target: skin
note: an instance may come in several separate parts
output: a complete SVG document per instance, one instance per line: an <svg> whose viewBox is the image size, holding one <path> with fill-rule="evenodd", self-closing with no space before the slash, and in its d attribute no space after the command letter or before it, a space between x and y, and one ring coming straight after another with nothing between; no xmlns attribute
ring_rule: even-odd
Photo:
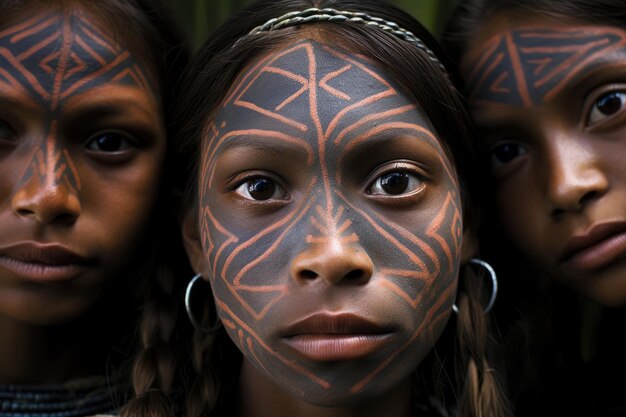
<svg viewBox="0 0 626 417"><path fill-rule="evenodd" d="M190 212L184 226L186 243L194 268L210 281L217 309L225 328L245 357L240 379L240 415L409 415L411 373L431 349L451 314L462 250L463 230L458 185L455 172L423 112L411 102L383 71L364 57L312 40L282 47L244 70L208 125L203 142L199 178L199 211ZM339 357L308 357L295 350L284 337L284 328L316 313L358 315L382 326L388 334L382 346L360 355L357 346L341 347ZM383 184L402 179L396 188Z"/></svg>
<svg viewBox="0 0 626 417"><path fill-rule="evenodd" d="M559 23L538 18L497 15L489 20L469 43L472 47L462 59L462 72L468 83L473 115L483 132L484 144L490 154L498 213L505 232L538 268L605 306L622 306L626 304L626 166L623 161L626 132L626 86L623 74L626 69L626 32L619 28L575 22ZM580 236L593 236L597 236L576 254L568 250L568 246Z"/></svg>
<svg viewBox="0 0 626 417"><path fill-rule="evenodd" d="M57 382L83 372L86 352L76 353L72 346L83 347L89 327L76 327L75 321L91 309L128 263L153 208L160 182L159 175L165 152L165 139L159 104L149 80L149 73L135 54L106 34L111 31L87 12L74 6L61 10L32 10L0 28L0 250L23 242L34 245L60 245L85 259L80 271L62 279L35 279L10 267L17 261L0 256L0 359L0 383L18 383Z"/></svg>

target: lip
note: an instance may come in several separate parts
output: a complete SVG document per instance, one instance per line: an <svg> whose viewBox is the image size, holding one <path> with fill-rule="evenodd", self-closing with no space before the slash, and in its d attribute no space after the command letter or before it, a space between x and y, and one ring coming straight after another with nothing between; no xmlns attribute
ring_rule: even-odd
<svg viewBox="0 0 626 417"><path fill-rule="evenodd" d="M608 265L616 260L626 252L626 222L608 222L595 225L582 234L573 236L567 243L561 258L562 263L573 268L583 270L595 270Z"/></svg>
<svg viewBox="0 0 626 417"><path fill-rule="evenodd" d="M306 359L323 362L348 360L364 357L376 351L386 344L392 333L391 329L377 324L372 321L353 314L346 314L316 313L289 326L281 332L281 336L289 346Z"/></svg>
<svg viewBox="0 0 626 417"><path fill-rule="evenodd" d="M37 242L20 242L20 243L0 248L0 268L5 268L20 277L26 280L40 282L57 282L72 279L84 272L93 262L60 244L53 243L49 244Z"/></svg>

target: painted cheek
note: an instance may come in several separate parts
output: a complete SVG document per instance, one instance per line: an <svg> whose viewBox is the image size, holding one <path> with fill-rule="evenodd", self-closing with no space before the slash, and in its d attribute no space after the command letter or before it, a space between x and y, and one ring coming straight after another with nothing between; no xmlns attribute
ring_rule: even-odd
<svg viewBox="0 0 626 417"><path fill-rule="evenodd" d="M228 97L214 124L209 125L205 136L199 181L201 208L199 219L202 245L220 316L231 337L250 361L289 389L306 390L321 396L355 394L377 390L378 383L393 384L399 362L407 374L414 368L443 326L450 313L458 270L462 229L458 184L449 163L445 164L442 190L423 214L423 223L400 224L377 210L360 204L340 187L336 172L337 147L350 146L350 138L410 129L426 134L415 116L409 122L402 118L415 108L395 90L387 80L366 64L329 47L310 42L303 43L264 60L244 75ZM313 313L328 301L310 288L328 288L347 278L355 269L363 272L350 288L367 285L369 295L351 306L367 306L369 313L387 317L391 311L402 315L400 340L358 369L347 364L349 371L337 379L317 363L297 360L277 342L276 329L286 320L306 314L308 305ZM238 218L236 214L256 212L227 204L219 194L225 188L215 173L221 147L238 133L244 132L252 138L272 134L277 139L312 151L313 159L307 166L306 178L297 198L284 205L276 216ZM348 76L369 82L355 83L341 79ZM367 133L368 123L385 128ZM364 116L356 119L348 116L354 113ZM350 251L358 255L348 261ZM320 285L308 286L315 279Z"/></svg>

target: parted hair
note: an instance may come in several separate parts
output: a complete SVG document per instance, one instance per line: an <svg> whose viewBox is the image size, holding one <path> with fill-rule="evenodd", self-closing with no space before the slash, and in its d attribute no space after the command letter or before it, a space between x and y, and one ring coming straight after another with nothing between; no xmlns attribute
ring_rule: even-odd
<svg viewBox="0 0 626 417"><path fill-rule="evenodd" d="M353 23L318 22L247 36L251 30L271 19L292 11L300 11L313 7L366 13L395 23L416 35L445 66L449 62L429 32L411 16L387 2L370 0L260 0L230 18L213 33L193 59L180 88L181 95L177 101L175 121L181 160L180 179L184 184L187 204L197 204L198 159L203 133L217 107L224 99L240 72L254 61L284 45L297 41L305 34L368 57L386 69L412 100L418 102L434 127L447 154L454 163L461 185L465 224L471 228L477 227L478 212L473 197L476 191L476 179L474 173L473 127L463 99L452 84L453 74L447 74L420 49L408 42L377 28ZM448 333L457 333L458 337L443 337L433 353L420 366L415 379L428 394L440 397L441 401L456 402L460 416L506 416L509 412L506 396L491 358L493 342L490 332L489 316L483 314L489 287L466 266L462 275L463 288L457 301L460 311L458 318L450 320ZM225 402L234 395L232 386L237 367L236 358L227 373L223 355L235 345L229 345L224 331L217 335L197 332L194 338L193 363L198 376L188 396L187 416L218 415ZM429 377L454 370L457 377ZM454 369L443 369L456 362Z"/></svg>

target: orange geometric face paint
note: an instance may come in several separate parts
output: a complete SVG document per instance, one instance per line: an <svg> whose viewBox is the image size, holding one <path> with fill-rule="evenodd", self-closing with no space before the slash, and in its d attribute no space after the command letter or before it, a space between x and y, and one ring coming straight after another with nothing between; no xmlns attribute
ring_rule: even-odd
<svg viewBox="0 0 626 417"><path fill-rule="evenodd" d="M430 349L446 323L455 294L462 230L458 182L453 168L421 110L378 67L362 57L312 41L305 41L271 54L243 73L210 122L203 142L199 185L201 235L217 307L227 331L249 361L296 397L306 392L306 402L335 406L371 397L404 381Z"/></svg>
<svg viewBox="0 0 626 417"><path fill-rule="evenodd" d="M111 83L138 87L152 94L144 71L130 53L92 24L90 19L80 12L66 14L58 12L40 15L6 28L0 32L0 92L10 95L21 103L48 115L46 127L42 128L42 136L20 184L24 184L32 178L37 178L40 183L50 185L63 184L75 191L80 190L81 182L69 152L58 141L59 121L67 102L88 94L95 89Z"/></svg>
<svg viewBox="0 0 626 417"><path fill-rule="evenodd" d="M516 30L508 30L490 39L485 45L482 53L463 66L472 70L464 71L469 93L469 100L473 106L496 104L503 104L519 107L540 106L544 103L548 102L566 86L611 52L626 47L626 38L620 29L586 27L557 29L542 27L526 27Z"/></svg>

